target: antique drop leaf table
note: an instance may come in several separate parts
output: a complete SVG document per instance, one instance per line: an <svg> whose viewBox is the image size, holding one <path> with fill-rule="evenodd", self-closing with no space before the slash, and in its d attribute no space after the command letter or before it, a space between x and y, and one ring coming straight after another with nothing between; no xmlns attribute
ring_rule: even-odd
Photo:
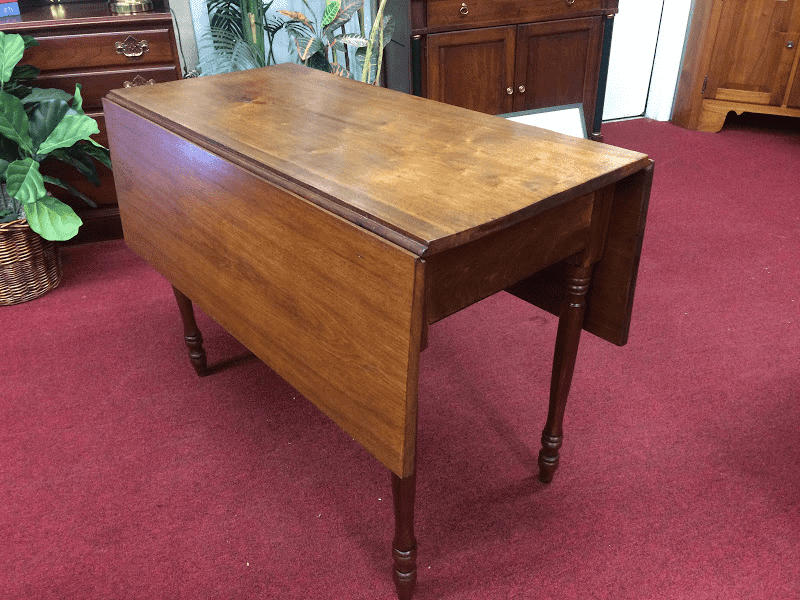
<svg viewBox="0 0 800 600"><path fill-rule="evenodd" d="M192 309L195 303L285 379L391 471L395 514L393 577L400 598L411 598L416 578L416 542L413 529L419 361L427 342L428 325L503 289L559 316L548 415L539 458L540 480L549 483L558 464L564 411L582 328L616 345L626 344L652 174L652 161L645 155L563 135L293 65L280 66L113 91L103 100L126 244L168 279L175 290L192 363L200 376L207 372L205 353Z"/></svg>

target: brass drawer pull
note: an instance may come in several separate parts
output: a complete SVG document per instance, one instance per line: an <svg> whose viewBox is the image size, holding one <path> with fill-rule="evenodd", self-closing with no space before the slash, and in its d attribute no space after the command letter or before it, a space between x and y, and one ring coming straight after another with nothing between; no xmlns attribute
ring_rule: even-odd
<svg viewBox="0 0 800 600"><path fill-rule="evenodd" d="M462 3L460 9L460 13L463 15L467 15L469 11L468 7L467 7L466 3Z"/></svg>
<svg viewBox="0 0 800 600"><path fill-rule="evenodd" d="M132 81L124 81L123 86L126 88L135 87L145 85L153 85L157 82L153 79L146 80L140 75L136 75Z"/></svg>
<svg viewBox="0 0 800 600"><path fill-rule="evenodd" d="M576 0L566 0L566 4L569 6L573 5L575 1Z"/></svg>
<svg viewBox="0 0 800 600"><path fill-rule="evenodd" d="M506 87L506 92L508 95L512 95L514 91L512 87L508 87L507 89Z"/></svg>
<svg viewBox="0 0 800 600"><path fill-rule="evenodd" d="M518 89L520 93L524 93L526 90L525 86L524 85L520 85Z"/></svg>
<svg viewBox="0 0 800 600"><path fill-rule="evenodd" d="M119 41L115 43L115 49L117 54L123 55L129 58L140 58L144 53L149 52L149 43L145 40L138 40L132 36L128 36L123 43Z"/></svg>

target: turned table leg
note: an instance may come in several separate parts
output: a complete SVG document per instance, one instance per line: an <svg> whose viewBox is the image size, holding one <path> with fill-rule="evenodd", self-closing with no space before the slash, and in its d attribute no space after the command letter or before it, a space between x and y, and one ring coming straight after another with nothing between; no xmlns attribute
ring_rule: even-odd
<svg viewBox="0 0 800 600"><path fill-rule="evenodd" d="M208 374L206 353L203 347L203 341L202 336L196 324L192 303L190 299L173 286L174 294L179 308L184 329L184 340L186 345L189 350L189 356L192 364L198 376L203 376Z"/></svg>
<svg viewBox="0 0 800 600"><path fill-rule="evenodd" d="M562 427L565 408L574 370L586 305L586 296L591 278L592 267L570 265L567 273L566 292L559 318L551 382L549 407L547 419L542 435L542 449L540 450L538 462L540 470L539 479L545 483L551 482L559 461L559 452L563 439Z"/></svg>
<svg viewBox="0 0 800 600"><path fill-rule="evenodd" d="M395 534L393 544L393 576L399 600L410 600L413 594L417 578L416 563L417 548L414 533L414 511L416 480L416 472L408 477L401 478L392 473L392 484L395 518Z"/></svg>

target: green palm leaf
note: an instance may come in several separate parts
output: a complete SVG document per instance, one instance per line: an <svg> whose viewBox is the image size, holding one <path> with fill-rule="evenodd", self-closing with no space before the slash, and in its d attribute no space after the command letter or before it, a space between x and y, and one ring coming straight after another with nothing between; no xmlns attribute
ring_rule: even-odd
<svg viewBox="0 0 800 600"><path fill-rule="evenodd" d="M242 13L238 2L230 0L209 0L207 3L208 10L210 17L210 28L222 30L236 35L238 38L243 39L244 35L242 28Z"/></svg>
<svg viewBox="0 0 800 600"><path fill-rule="evenodd" d="M265 59L256 46L227 31L217 29L213 29L202 37L199 46L201 58L198 64L200 71L203 76L243 70L265 66Z"/></svg>

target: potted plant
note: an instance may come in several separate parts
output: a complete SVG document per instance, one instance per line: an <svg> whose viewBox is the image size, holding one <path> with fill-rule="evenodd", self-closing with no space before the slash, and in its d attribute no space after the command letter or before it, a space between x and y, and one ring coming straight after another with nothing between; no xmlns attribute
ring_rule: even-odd
<svg viewBox="0 0 800 600"><path fill-rule="evenodd" d="M200 75L210 75L261 67L276 64L276 60L273 48L276 36L284 24L281 18L269 12L274 0L207 0L207 7L209 15L209 31L199 41L200 59L198 65Z"/></svg>
<svg viewBox="0 0 800 600"><path fill-rule="evenodd" d="M305 14L295 11L281 10L280 13L290 18L284 25L294 43L300 62L310 67L337 74L344 77L353 78L369 84L377 84L379 80L384 48L389 44L395 25L391 15L385 15L387 0L380 0L369 35L365 35L363 29L363 0L327 0L321 21L316 26ZM360 34L352 34L344 32L344 26L355 14L359 14ZM348 46L355 47L355 67L350 70ZM344 64L339 62L338 55L339 51L343 52ZM302 0L312 15L316 18L307 1Z"/></svg>
<svg viewBox="0 0 800 600"><path fill-rule="evenodd" d="M108 150L89 137L100 132L96 121L83 112L79 84L73 96L60 90L33 88L29 84L40 72L35 67L19 64L25 49L38 43L32 37L0 33L0 305L13 304L40 296L56 286L60 280L60 263L54 242L69 239L75 236L82 222L73 209L51 195L45 188L45 183L65 189L93 206L90 199L64 182L47 174L41 165L46 158L69 164L95 184L100 184L94 160L111 167Z"/></svg>

